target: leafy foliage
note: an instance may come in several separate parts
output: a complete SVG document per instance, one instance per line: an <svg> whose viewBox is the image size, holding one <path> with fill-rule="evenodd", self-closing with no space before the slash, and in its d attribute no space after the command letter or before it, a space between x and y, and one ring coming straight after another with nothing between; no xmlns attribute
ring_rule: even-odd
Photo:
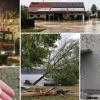
<svg viewBox="0 0 100 100"><path fill-rule="evenodd" d="M5 18L9 19L7 18L13 18L18 17L19 13L19 0L5 0L7 1L1 0L0 9L0 18L7 19Z"/></svg>
<svg viewBox="0 0 100 100"><path fill-rule="evenodd" d="M54 80L56 84L69 85L73 85L77 83L79 75L79 48L78 41L76 40L69 40L71 41L67 41L63 46L63 49L58 50L57 54L57 56L59 51L59 55L63 55L60 57L60 56L56 58L56 60L62 57L63 58L59 60L59 62L55 65L56 66L51 68L53 68L51 72L53 76Z"/></svg>
<svg viewBox="0 0 100 100"><path fill-rule="evenodd" d="M96 5L94 3L91 8L92 14L96 13L97 9Z"/></svg>
<svg viewBox="0 0 100 100"><path fill-rule="evenodd" d="M45 63L51 48L55 48L56 44L55 46L55 41L58 39L60 39L60 35L58 34L35 34L31 35L22 35L22 67L27 68L33 68L33 66L37 66L42 65Z"/></svg>
<svg viewBox="0 0 100 100"><path fill-rule="evenodd" d="M27 7L22 5L21 8L21 20L23 20L27 19Z"/></svg>
<svg viewBox="0 0 100 100"><path fill-rule="evenodd" d="M55 44L56 40L61 38L60 35L54 34L35 34L33 35L22 35L22 67L25 68L33 68L33 66L41 66L42 64L42 68L44 68L46 73L35 82L34 81L34 85L35 85L48 74L49 74L53 77L56 84L69 85L73 85L77 83L78 83L79 73L79 44L78 40L68 40L64 41L64 43L58 47Z"/></svg>

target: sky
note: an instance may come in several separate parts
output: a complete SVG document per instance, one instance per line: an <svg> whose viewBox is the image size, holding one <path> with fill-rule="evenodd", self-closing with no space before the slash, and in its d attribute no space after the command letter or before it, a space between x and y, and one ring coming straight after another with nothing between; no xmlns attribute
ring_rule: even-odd
<svg viewBox="0 0 100 100"><path fill-rule="evenodd" d="M98 9L100 9L100 0L44 0L46 2L84 2L85 8L86 10L90 10L90 9L92 5L92 4L96 4ZM21 5L23 5L30 6L28 5L32 2L43 2L43 0L25 0L21 0Z"/></svg>
<svg viewBox="0 0 100 100"><path fill-rule="evenodd" d="M58 47L59 49L63 44L63 42L64 44L66 40L67 41L71 39L75 40L79 40L80 38L80 34L76 33L61 33L61 40L58 40L56 43L56 44Z"/></svg>

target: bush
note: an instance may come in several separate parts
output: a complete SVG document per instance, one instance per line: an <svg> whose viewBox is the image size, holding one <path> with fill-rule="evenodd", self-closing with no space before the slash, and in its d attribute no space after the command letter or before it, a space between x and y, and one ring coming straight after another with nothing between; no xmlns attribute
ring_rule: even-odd
<svg viewBox="0 0 100 100"><path fill-rule="evenodd" d="M20 45L19 41L20 41L18 37L15 42L15 49L16 55L19 55L20 53Z"/></svg>
<svg viewBox="0 0 100 100"><path fill-rule="evenodd" d="M22 29L33 28L35 26L34 21L33 19L25 19L21 20L21 27Z"/></svg>
<svg viewBox="0 0 100 100"><path fill-rule="evenodd" d="M24 84L27 85L32 85L32 84L29 80L25 80Z"/></svg>
<svg viewBox="0 0 100 100"><path fill-rule="evenodd" d="M61 70L59 70L61 71L54 76L54 80L55 84L61 84L67 86L65 85L69 86L70 84L70 86L73 85L77 84L78 83L78 79L77 75L78 71L76 71L76 69L72 66L68 66L70 67L66 66L68 67ZM77 72L77 73L76 74L76 72Z"/></svg>

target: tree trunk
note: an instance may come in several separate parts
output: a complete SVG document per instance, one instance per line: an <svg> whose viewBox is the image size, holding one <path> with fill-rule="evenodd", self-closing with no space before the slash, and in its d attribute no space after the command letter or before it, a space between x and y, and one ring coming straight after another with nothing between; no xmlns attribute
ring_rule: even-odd
<svg viewBox="0 0 100 100"><path fill-rule="evenodd" d="M47 75L48 73L46 71L46 73L42 75L39 79L34 82L33 85L35 85Z"/></svg>

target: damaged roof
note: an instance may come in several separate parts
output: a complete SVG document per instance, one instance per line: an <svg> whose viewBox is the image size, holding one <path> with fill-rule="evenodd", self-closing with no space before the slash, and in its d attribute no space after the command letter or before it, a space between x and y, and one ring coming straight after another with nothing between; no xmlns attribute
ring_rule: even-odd
<svg viewBox="0 0 100 100"><path fill-rule="evenodd" d="M82 2L32 2L29 7L28 10L30 11L35 10L39 11L38 10L42 8L44 9L43 12L46 8L46 11L48 8L48 11L57 10L60 10L58 9L66 11L71 10L77 10L82 11L80 10L85 11L84 3ZM80 9L77 9L78 8ZM52 9L53 10L51 10L51 9ZM41 11L42 11L42 10L41 9Z"/></svg>

